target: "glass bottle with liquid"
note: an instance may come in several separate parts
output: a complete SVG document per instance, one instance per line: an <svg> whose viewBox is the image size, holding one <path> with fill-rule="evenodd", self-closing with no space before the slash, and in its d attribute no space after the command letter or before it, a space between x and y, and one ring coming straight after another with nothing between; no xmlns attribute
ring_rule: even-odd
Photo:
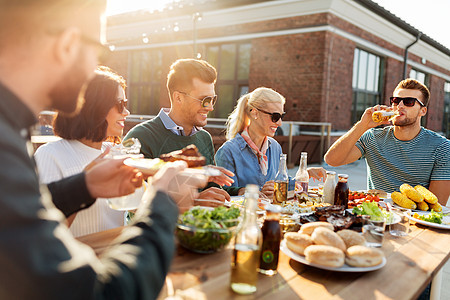
<svg viewBox="0 0 450 300"><path fill-rule="evenodd" d="M332 171L328 171L326 172L327 176L323 188L323 202L326 203L333 205L334 203L334 199L336 184L336 172Z"/></svg>
<svg viewBox="0 0 450 300"><path fill-rule="evenodd" d="M231 289L235 292L241 294L251 294L255 292L257 288L258 269L262 242L262 235L261 230L257 222L256 210L257 208L257 200L259 196L259 189L257 185L250 184L246 186L245 199L245 213L242 221L239 225L237 230L231 262Z"/></svg>
<svg viewBox="0 0 450 300"><path fill-rule="evenodd" d="M295 199L300 202L300 194L303 193L308 193L309 175L307 169L307 152L301 152L299 167L295 177Z"/></svg>
<svg viewBox="0 0 450 300"><path fill-rule="evenodd" d="M334 201L334 205L344 205L346 210L348 207L348 202L349 188L347 183L348 179L348 175L346 174L338 174L338 182L335 189Z"/></svg>
<svg viewBox="0 0 450 300"><path fill-rule="evenodd" d="M276 175L274 183L274 188L273 203L276 204L280 204L286 201L287 201L287 197L288 187L289 178L287 173L286 160L287 155L285 154L281 154L280 156L280 160L278 172Z"/></svg>
<svg viewBox="0 0 450 300"><path fill-rule="evenodd" d="M259 272L263 274L271 276L277 273L278 262L281 238L281 229L279 224L281 212L281 207L277 205L268 205L266 209L266 216L262 228L263 241L261 250L261 254L259 268Z"/></svg>
<svg viewBox="0 0 450 300"><path fill-rule="evenodd" d="M388 121L395 117L396 115L396 113L392 111L387 111L381 110L383 111L376 111L372 113L372 120L375 122L383 122Z"/></svg>

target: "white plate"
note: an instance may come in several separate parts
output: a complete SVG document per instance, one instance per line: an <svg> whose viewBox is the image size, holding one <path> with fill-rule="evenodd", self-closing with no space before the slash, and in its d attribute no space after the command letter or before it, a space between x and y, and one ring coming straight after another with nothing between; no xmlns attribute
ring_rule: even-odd
<svg viewBox="0 0 450 300"><path fill-rule="evenodd" d="M157 158L153 159L141 158L129 158L124 161L124 164L137 169L144 174L152 176L166 163ZM198 174L207 176L211 177L212 176L219 176L223 173L219 170L211 167L205 166L206 167L187 168L181 172L188 174Z"/></svg>
<svg viewBox="0 0 450 300"><path fill-rule="evenodd" d="M376 270L380 269L385 266L387 261L385 257L383 257L382 263L376 266L370 267L352 267L345 264L342 267L338 268L329 267L315 264L307 261L304 256L299 255L287 248L286 243L286 239L281 242L280 248L286 255L295 260L303 264L321 269L339 272L367 272Z"/></svg>
<svg viewBox="0 0 450 300"><path fill-rule="evenodd" d="M397 223L401 220L400 216L399 216L395 214L394 213L394 218L393 222L390 223L386 221L386 225L396 224ZM347 209L348 212L352 213L353 209Z"/></svg>
<svg viewBox="0 0 450 300"><path fill-rule="evenodd" d="M394 207L400 208L404 208L394 203L392 199L390 197L382 201L387 202L390 204ZM445 214L450 212L450 208L449 208L445 206L441 205L442 207L442 212ZM426 213L430 211L424 211L416 209L410 211L419 213L421 212Z"/></svg>
<svg viewBox="0 0 450 300"><path fill-rule="evenodd" d="M230 199L230 201L226 201L225 199L224 206L231 207L233 204L239 207L244 207L243 202L244 202L245 196L231 196ZM265 210L261 209L258 205L256 212L258 214L264 214L265 212Z"/></svg>
<svg viewBox="0 0 450 300"><path fill-rule="evenodd" d="M426 226L442 229L445 229L450 230L450 225L444 224L440 224L429 222L419 219L412 217L410 219L415 222ZM422 215L426 215L430 213L424 212L423 212L418 214ZM450 216L447 216L443 218L450 219Z"/></svg>

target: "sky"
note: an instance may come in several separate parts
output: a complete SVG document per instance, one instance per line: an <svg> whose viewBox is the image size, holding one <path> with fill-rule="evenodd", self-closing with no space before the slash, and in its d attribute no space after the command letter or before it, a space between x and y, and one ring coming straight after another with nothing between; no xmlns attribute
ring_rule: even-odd
<svg viewBox="0 0 450 300"><path fill-rule="evenodd" d="M372 0L391 12L417 29L450 49L450 0ZM168 3L178 2L180 0L108 0L107 14L112 15L141 9L158 10Z"/></svg>

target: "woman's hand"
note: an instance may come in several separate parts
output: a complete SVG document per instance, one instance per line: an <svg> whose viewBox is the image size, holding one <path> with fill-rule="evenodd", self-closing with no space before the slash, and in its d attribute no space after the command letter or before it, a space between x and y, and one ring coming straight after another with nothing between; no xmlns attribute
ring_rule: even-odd
<svg viewBox="0 0 450 300"><path fill-rule="evenodd" d="M311 178L319 180L325 181L326 177L326 171L324 168L320 167L312 167L307 169L310 178Z"/></svg>
<svg viewBox="0 0 450 300"><path fill-rule="evenodd" d="M267 196L267 198L271 199L273 198L274 190L274 182L272 179L271 181L267 181L263 186L261 190L262 193Z"/></svg>

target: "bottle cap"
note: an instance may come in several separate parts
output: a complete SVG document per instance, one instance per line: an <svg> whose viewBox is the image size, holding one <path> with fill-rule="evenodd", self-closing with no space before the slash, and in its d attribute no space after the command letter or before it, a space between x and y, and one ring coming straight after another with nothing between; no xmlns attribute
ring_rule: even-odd
<svg viewBox="0 0 450 300"><path fill-rule="evenodd" d="M281 206L277 205L269 204L266 206L266 210L267 212L276 213L281 213L282 209L281 210Z"/></svg>
<svg viewBox="0 0 450 300"><path fill-rule="evenodd" d="M334 171L326 171L326 174L332 175L336 175L336 172Z"/></svg>
<svg viewBox="0 0 450 300"><path fill-rule="evenodd" d="M346 174L338 174L338 177L343 178L347 178L350 176Z"/></svg>

